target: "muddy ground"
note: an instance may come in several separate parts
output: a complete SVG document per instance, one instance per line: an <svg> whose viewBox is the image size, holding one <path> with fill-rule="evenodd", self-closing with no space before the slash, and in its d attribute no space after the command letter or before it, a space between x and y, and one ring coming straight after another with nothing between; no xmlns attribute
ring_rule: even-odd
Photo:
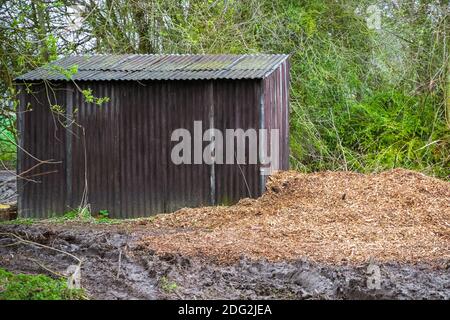
<svg viewBox="0 0 450 320"><path fill-rule="evenodd" d="M42 221L31 224L0 223L0 267L14 272L60 274L76 262L68 253L82 259L82 285L92 299L450 299L450 182L429 177L416 172L399 169L376 174L366 175L347 172L326 172L306 174L290 171L280 173L270 178L266 193L258 199L243 199L237 205L183 209L171 214L161 214L149 219L127 220L117 224L94 221ZM6 173L0 179L8 181L2 198L11 198L11 186ZM31 242L19 243L13 234ZM48 246L40 247L32 242Z"/></svg>
<svg viewBox="0 0 450 320"><path fill-rule="evenodd" d="M369 264L353 265L335 265L316 263L304 259L291 261L275 262L248 260L243 257L234 263L225 265L216 263L208 258L186 257L175 254L157 254L151 250L142 250L138 244L144 231L135 225L131 228L126 225L97 225L84 223L52 224L41 223L33 225L0 225L0 233L15 233L29 240L69 252L83 259L82 268L82 284L92 299L450 299L450 270L448 265L433 266L424 264L372 263L380 268L380 289L369 288L367 282L372 277L368 272ZM51 274L42 267L61 272L76 261L66 255L43 248L22 244L5 247L3 246L14 242L8 236L2 236L0 242L0 267L17 272Z"/></svg>

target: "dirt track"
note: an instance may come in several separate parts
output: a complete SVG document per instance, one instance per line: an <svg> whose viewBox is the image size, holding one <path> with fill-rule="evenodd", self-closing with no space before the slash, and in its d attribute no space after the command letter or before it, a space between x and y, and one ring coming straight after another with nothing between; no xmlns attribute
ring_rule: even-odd
<svg viewBox="0 0 450 320"><path fill-rule="evenodd" d="M69 252L83 259L82 270L82 283L92 298L105 299L195 299L232 298L341 299L391 298L398 299L426 298L431 299L450 299L450 183L405 170L396 170L374 175L328 172L306 175L287 171L274 177L268 185L268 192L258 200L245 199L235 206L184 209L174 214L160 215L153 219L130 221L115 225L74 222L58 223L41 222L31 225L0 225L0 232L17 234L24 238ZM61 272L75 262L66 255L24 244L3 247L13 242L8 236L0 236L0 266L16 272L47 273L42 266ZM377 279L368 271L369 266L380 270L379 289L368 288L368 280Z"/></svg>

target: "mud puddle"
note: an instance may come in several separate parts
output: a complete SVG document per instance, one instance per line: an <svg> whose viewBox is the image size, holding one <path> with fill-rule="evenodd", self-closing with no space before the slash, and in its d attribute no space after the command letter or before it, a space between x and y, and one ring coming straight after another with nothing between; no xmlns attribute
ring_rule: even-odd
<svg viewBox="0 0 450 320"><path fill-rule="evenodd" d="M45 226L4 225L0 227L0 233L14 233L25 239L68 252L82 259L81 275L82 287L86 289L89 296L94 299L158 299L158 294L155 285L155 279L151 278L143 266L128 258L126 243L130 240L128 234L104 230L68 228L57 226L51 227ZM59 273L64 273L68 266L76 264L74 259L65 254L56 252L51 250L30 245L20 244L8 247L0 247L0 266L10 271L36 274L41 273L53 276L50 272L45 271L43 266ZM11 244L11 240L4 236L0 240L0 245Z"/></svg>
<svg viewBox="0 0 450 320"><path fill-rule="evenodd" d="M82 284L92 299L425 299L450 299L450 274L448 266L443 265L437 266L389 263L373 264L368 273L368 264L335 266L316 263L306 260L274 262L248 260L243 257L233 264L221 265L206 257L191 258L175 254L157 254L151 250L144 250L136 243L143 234L142 230L130 230L122 226L81 224L37 224L35 225L0 225L0 233L14 233L26 239L71 253L82 259ZM0 236L0 267L16 272L52 274L41 267L45 266L53 271L62 272L75 261L68 256L51 250L22 244L5 247L3 245L13 243L9 237ZM379 276L372 269L379 270Z"/></svg>

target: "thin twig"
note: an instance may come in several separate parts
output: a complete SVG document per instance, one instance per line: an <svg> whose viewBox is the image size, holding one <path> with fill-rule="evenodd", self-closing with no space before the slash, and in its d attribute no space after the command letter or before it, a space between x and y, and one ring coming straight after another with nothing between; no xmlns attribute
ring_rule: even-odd
<svg viewBox="0 0 450 320"><path fill-rule="evenodd" d="M252 195L248 184L244 173L238 161L237 160L237 156L235 151L235 159L236 163L238 166L241 174L244 180L248 193L249 197L252 198Z"/></svg>
<svg viewBox="0 0 450 320"><path fill-rule="evenodd" d="M24 239L17 235L13 233L2 233L4 232L0 233L0 236L7 236L12 237L18 240L17 244L22 243L30 245L34 245L43 248L55 251L66 255L76 260L77 261L79 266L81 266L82 260L76 256L66 251L55 248L42 244L29 240Z"/></svg>
<svg viewBox="0 0 450 320"><path fill-rule="evenodd" d="M116 279L119 279L121 267L122 254L122 250L120 249L119 249L119 255L118 268L117 272Z"/></svg>
<svg viewBox="0 0 450 320"><path fill-rule="evenodd" d="M34 262L40 267L47 271L48 272L53 274L58 277L65 278L66 276L58 272L52 270L48 267L44 265L44 264L40 262L36 259L28 257L27 259L28 259Z"/></svg>

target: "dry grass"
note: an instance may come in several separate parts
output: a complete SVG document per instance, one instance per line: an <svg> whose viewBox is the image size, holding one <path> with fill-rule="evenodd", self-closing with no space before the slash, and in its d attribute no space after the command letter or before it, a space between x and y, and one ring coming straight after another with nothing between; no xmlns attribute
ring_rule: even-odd
<svg viewBox="0 0 450 320"><path fill-rule="evenodd" d="M256 259L280 260L306 258L320 262L341 263L361 263L371 260L379 261L424 262L448 261L450 257L450 183L407 170L398 169L378 174L366 175L347 172L323 172L311 174L303 174L291 171L278 173L269 180L267 192L257 200L244 199L232 207L208 207L193 209L183 209L173 214L159 215L149 227L159 230L158 234L144 237L141 244L162 253L180 253L193 256L206 255L225 263L243 256Z"/></svg>

